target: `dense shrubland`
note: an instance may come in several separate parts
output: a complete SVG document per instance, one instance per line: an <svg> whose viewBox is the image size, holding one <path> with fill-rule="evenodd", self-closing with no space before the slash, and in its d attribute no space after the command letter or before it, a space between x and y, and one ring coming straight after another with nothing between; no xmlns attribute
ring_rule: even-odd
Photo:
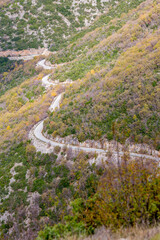
<svg viewBox="0 0 160 240"><path fill-rule="evenodd" d="M100 42L83 55L54 73L53 78L58 78L61 82L68 78L79 81L66 91L60 110L58 112L51 114L50 118L46 123L46 131L53 136L59 135L63 137L71 134L77 137L79 141L83 141L87 139L98 139L105 137L111 141L115 135L116 140L123 142L127 140L134 142L151 144L158 149L160 148L159 129L160 124L159 113L159 101L160 97L159 86L159 68L160 64L159 59L160 50L159 39L160 34L159 29L159 3L148 1L128 15L129 19L120 29Z"/></svg>
<svg viewBox="0 0 160 240"><path fill-rule="evenodd" d="M95 189L88 198L76 198L71 204L71 212L69 216L65 216L61 224L54 225L54 227L47 227L42 231L39 234L38 240L51 239L60 239L66 236L76 234L92 234L97 227L103 226L114 229L114 228L134 226L138 224L145 224L149 225L159 221L160 208L159 203L159 189L160 185L159 170L157 163L149 160L129 161L128 157L124 156L122 162L116 165L109 163L109 165L104 167L99 178L95 179L93 175L89 177L91 183L97 182Z"/></svg>
<svg viewBox="0 0 160 240"><path fill-rule="evenodd" d="M35 66L32 61L24 64L22 61L13 61L6 58L1 57L0 60L0 67L1 65L0 72L0 96L4 94L6 91L19 85L25 80L28 78L29 78L38 74L38 71L36 71Z"/></svg>
<svg viewBox="0 0 160 240"><path fill-rule="evenodd" d="M13 69L15 65L15 61L12 61L10 60L6 57L0 57L0 66L1 66L0 70L0 74L3 74L1 73L6 72L10 70L14 70Z"/></svg>
<svg viewBox="0 0 160 240"><path fill-rule="evenodd" d="M15 144L11 147L9 153L0 153L1 163L0 175L2 176L0 185L1 189L1 215L9 213L8 219L1 224L1 239L19 239L29 237L34 240L40 230L38 239L59 239L71 235L83 235L93 234L96 228L102 226L114 230L120 227L133 227L142 223L149 226L159 222L160 207L159 204L159 189L160 183L158 163L150 159L146 160L142 159L131 159L127 153L123 156L122 161L115 163L108 155L108 161L98 166L87 163L91 159L96 158L96 155L80 152L74 153L69 149L65 148L59 149L59 154L44 154L36 153L35 149L29 141L25 143ZM7 198L5 199L9 192L9 185L12 190ZM15 173L13 174L13 168Z"/></svg>
<svg viewBox="0 0 160 240"><path fill-rule="evenodd" d="M103 171L95 167L88 164L88 160L91 156L83 153L71 154L70 150L66 148L60 149L59 155L51 154L44 154L36 153L34 147L28 142L25 143L15 144L11 147L9 153L0 153L1 163L1 167L0 171L1 179L0 185L1 189L1 198L5 198L1 202L0 209L2 217L7 211L11 214L6 222L4 221L1 226L1 239L17 239L24 238L28 236L33 240L37 235L37 231L39 230L47 224L51 225L56 224L64 219L64 216L69 214L70 210L69 205L71 200L79 199L80 198L85 199L94 194L97 186L97 181L102 173ZM12 190L9 196L5 199L9 191L8 186L11 186ZM13 176L16 181L9 181ZM30 197L33 197L32 204L30 204ZM12 172L13 167L15 172L14 177ZM8 233L12 227L12 233ZM67 159L71 161L69 163Z"/></svg>

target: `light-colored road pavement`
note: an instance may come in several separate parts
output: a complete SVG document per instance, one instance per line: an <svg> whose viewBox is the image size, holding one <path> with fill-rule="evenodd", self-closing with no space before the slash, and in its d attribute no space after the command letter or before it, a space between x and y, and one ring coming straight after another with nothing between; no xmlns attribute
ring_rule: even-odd
<svg viewBox="0 0 160 240"><path fill-rule="evenodd" d="M50 87L50 86L54 86L57 85L53 82L50 82L49 79L50 75L51 74L47 75L46 76L42 78L42 87L43 85L46 89Z"/></svg>
<svg viewBox="0 0 160 240"><path fill-rule="evenodd" d="M46 70L51 70L53 68L51 66L47 66L45 63L45 59L42 60L37 63L37 66L44 68Z"/></svg>

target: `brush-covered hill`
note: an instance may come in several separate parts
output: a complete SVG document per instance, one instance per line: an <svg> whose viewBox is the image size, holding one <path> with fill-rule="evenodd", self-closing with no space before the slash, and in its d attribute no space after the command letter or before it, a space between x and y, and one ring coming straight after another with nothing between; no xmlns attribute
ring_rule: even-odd
<svg viewBox="0 0 160 240"><path fill-rule="evenodd" d="M13 49L19 50L31 48L46 47L52 50L56 50L61 49L63 45L67 45L67 43L73 35L82 30L88 28L94 20L100 16L104 12L107 14L109 11L108 18L112 18L112 14L118 14L136 6L139 3L143 0L128 1L130 0L123 1L107 0L91 0L87 1L83 0L79 1L73 0L61 0L57 1L51 0L44 1L38 0L34 1L28 0L27 1L21 0L17 0L15 1L11 1L7 6L7 4L0 9L0 49L4 50Z"/></svg>
<svg viewBox="0 0 160 240"><path fill-rule="evenodd" d="M0 239L5 240L16 240L79 239L84 239L96 232L101 226L105 226L106 233L110 239L128 238L132 239L149 240L159 231L159 227L149 228L155 224L159 225L160 207L160 185L159 162L155 161L152 157L147 159L130 157L126 145L124 149L125 153L118 165L111 151L101 156L94 153L76 152L66 146L62 147L56 147L52 153L46 154L37 151L28 137L29 133L33 126L43 119L47 118L44 124L44 130L50 138L61 137L64 141L68 137L76 139L80 142L90 139L95 141L108 140L116 140L122 143L147 143L150 149L159 149L160 115L160 90L159 86L160 48L160 4L158 0L102 1L13 1L0 10L0 19L1 49L21 49L29 47L38 47L46 44L53 49L61 49L47 57L47 61L58 66L52 70L45 70L37 66L38 61L45 57L37 57L30 61L11 61L6 58L0 58L0 179ZM74 83L65 87L58 85L47 90L42 85L42 77L50 73L50 80L63 82L69 79ZM57 94L65 92L59 109L54 113L49 113L48 108ZM91 20L92 24L86 28L86 19ZM63 34L72 36L67 39L63 38ZM98 13L106 11L94 20ZM160 235L156 235L152 240L158 239ZM98 231L98 238L103 233ZM51 148L48 143L45 149ZM73 9L70 3L75 3ZM75 11L78 12L76 21ZM98 239L96 234L93 239Z"/></svg>
<svg viewBox="0 0 160 240"><path fill-rule="evenodd" d="M65 137L71 135L76 138L81 142L88 139L95 140L106 138L110 140L115 138L123 143L127 140L130 142L153 144L154 148L160 149L160 145L159 132L160 122L159 113L160 107L159 103L160 97L159 85L160 75L160 61L159 57L160 53L160 28L159 30L160 22L159 16L160 12L160 4L156 1L148 1L143 3L135 9L120 17L110 21L107 25L97 28L93 31L88 33L81 38L71 44L64 50L58 54L51 57L51 62L55 62L72 61L53 74L53 79L58 79L62 81L69 79L77 82L65 92L64 98L60 110L52 114L46 122L46 131L53 137L57 136Z"/></svg>

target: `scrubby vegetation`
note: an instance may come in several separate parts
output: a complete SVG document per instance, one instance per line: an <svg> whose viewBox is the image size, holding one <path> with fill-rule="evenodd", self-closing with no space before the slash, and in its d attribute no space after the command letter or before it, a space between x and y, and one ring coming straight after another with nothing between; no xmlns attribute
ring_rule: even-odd
<svg viewBox="0 0 160 240"><path fill-rule="evenodd" d="M4 240L12 240L30 239L45 240L78 238L83 239L96 232L98 228L106 228L113 240L118 239L117 235L127 238L127 231L130 231L131 239L137 239L133 229L145 229L140 239L147 235L147 240L155 240L159 238L158 229L149 235L145 228L153 229L160 224L160 175L159 162L150 158L140 158L130 157L126 147L131 143L145 143L152 149L160 150L160 108L159 104L160 94L159 84L160 76L159 66L160 44L159 38L160 34L159 25L160 4L157 0L110 1L103 4L98 0L95 7L91 3L78 5L77 10L80 14L75 21L75 8L70 7L70 1L44 1L29 1L17 0L2 8L0 12L0 40L2 49L23 49L29 47L40 47L47 43L51 50L56 50L64 46L61 50L49 55L47 60L54 64L65 63L52 70L44 70L36 65L41 56L25 62L10 61L6 58L0 58L0 165L0 201L0 211L1 215L0 238ZM37 153L35 145L27 138L31 128L45 118L43 133L49 135L53 138L57 136L64 138L70 136L76 141L82 142L89 139L101 142L106 139L115 143L117 154L112 154L113 148L102 154L77 152L67 145L63 147L56 146L50 154ZM50 73L50 80L62 82L72 80L72 84L52 86L46 90L42 85L42 77ZM85 18L89 19L91 14L86 15L86 9L92 9L92 14L98 10L105 13L97 17L92 25L80 31L79 27L83 28L85 24ZM48 109L55 96L64 92L62 102L59 109L51 114ZM121 143L123 153L119 154L119 141ZM52 150L49 142L45 150ZM63 33L69 38L62 38Z"/></svg>
<svg viewBox="0 0 160 240"><path fill-rule="evenodd" d="M45 93L45 89L42 85L42 80L43 74L40 69L36 69L36 64L37 60L33 60L16 66L12 71L3 73L1 85L0 95L0 134L1 136L0 141L0 145L3 149L5 143L6 146L10 146L11 143L15 141L17 142L28 139L28 133L32 126L41 119L45 117L47 113L48 108L52 100L52 91ZM56 88L54 92L56 93Z"/></svg>
<svg viewBox="0 0 160 240"><path fill-rule="evenodd" d="M1 162L1 216L8 216L1 226L1 239L18 239L29 236L33 239L37 236L37 232L44 227L46 228L40 231L38 239L59 239L71 235L81 235L93 234L96 228L102 226L113 229L123 226L134 226L141 223L151 225L159 221L160 208L159 207L159 170L158 163L150 159L146 160L140 159L131 160L127 154L123 156L122 161L116 164L109 157L108 164L101 164L99 167L94 164L89 164L88 160L96 156L82 152L72 153L66 149L61 149L58 155L52 154L44 154L36 153L34 147L28 142L17 145L13 145L9 152L0 154ZM12 233L7 232L12 228ZM70 159L69 163L67 159Z"/></svg>
<svg viewBox="0 0 160 240"><path fill-rule="evenodd" d="M0 17L1 20L0 25L0 37L1 49L5 50L8 49L15 49L20 50L30 48L47 47L51 50L56 51L67 45L71 42L74 41L88 31L87 28L97 17L101 13L105 12L99 19L96 24L92 26L90 30L98 26L108 23L109 20L121 15L121 13L126 12L139 4L144 0L134 0L118 1L112 0L108 1L95 1L91 0L87 2L66 0L57 2L52 0L44 1L39 0L35 2L29 1L16 0L1 8ZM77 36L77 32L81 32Z"/></svg>
<svg viewBox="0 0 160 240"><path fill-rule="evenodd" d="M121 163L118 166L110 164L104 167L102 172L97 169L97 171L101 172L100 178L95 179L93 173L88 179L88 183L94 185L94 192L90 186L91 191L88 198L77 198L71 203L72 209L70 215L63 218L63 224L54 225L54 227L47 227L42 231L39 234L38 240L51 239L60 239L68 235L88 233L89 234L93 233L95 228L102 225L106 226L106 228L115 228L123 226L127 227L142 223L149 224L149 225L159 221L159 186L160 188L159 170L156 162L139 160L133 161L128 161L128 158L125 156ZM98 183L95 186L95 181Z"/></svg>
<svg viewBox="0 0 160 240"><path fill-rule="evenodd" d="M105 137L111 141L116 132L116 140L123 142L127 139L132 142L152 144L156 149L160 149L159 128L160 124L159 113L159 56L160 52L159 39L159 13L160 7L156 0L153 5L152 1L148 1L127 15L123 19L128 19L126 23L114 33L101 41L93 47L89 45L90 47L84 55L80 56L78 60L75 60L55 73L53 77L57 77L61 81L67 79L78 80L75 85L67 90L60 110L52 115L46 124L46 131L53 136L59 135L64 137L72 134L77 137L79 141L83 141L87 139L92 139L96 140ZM98 29L89 36L96 36L101 33L101 29ZM88 40L88 34L82 38L82 43ZM122 18L115 21L122 22Z"/></svg>
<svg viewBox="0 0 160 240"><path fill-rule="evenodd" d="M96 173L96 167L89 165L87 160L89 156L82 153L78 153L73 156L67 151L62 149L58 157L58 162L56 161L57 156L53 154L44 154L36 153L29 142L25 144L21 143L18 145L14 145L7 154L3 153L0 154L1 162L1 197L2 201L1 208L1 215L3 216L9 212L9 216L7 220L2 223L1 230L2 232L1 239L18 239L23 236L30 236L32 240L37 235L37 231L46 224L52 225L57 223L64 219L64 216L69 214L70 210L68 207L71 200L82 198L86 199L94 193L97 185L97 181L102 171L99 170L98 176ZM66 160L66 153L70 158L70 165ZM8 230L13 226L12 233L9 235ZM9 194L9 185L12 189ZM13 175L13 169L15 172Z"/></svg>
<svg viewBox="0 0 160 240"><path fill-rule="evenodd" d="M13 70L14 66L15 66L14 61L9 60L7 57L0 57L0 66L1 66L0 70L0 74L4 72L6 72L10 70Z"/></svg>
<svg viewBox="0 0 160 240"><path fill-rule="evenodd" d="M14 61L4 57L1 57L0 60L0 67L1 65L0 72L0 96L4 94L6 91L19 85L25 80L37 74L38 73L35 68L35 65L32 65L32 62L24 64L22 61Z"/></svg>

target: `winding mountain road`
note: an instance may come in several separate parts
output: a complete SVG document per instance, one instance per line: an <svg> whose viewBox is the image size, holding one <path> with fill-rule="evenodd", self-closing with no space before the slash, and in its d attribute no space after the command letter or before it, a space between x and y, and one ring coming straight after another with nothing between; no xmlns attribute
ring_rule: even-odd
<svg viewBox="0 0 160 240"><path fill-rule="evenodd" d="M46 70L51 70L52 68L52 67L45 64L45 59L42 60L37 63L37 66L44 68Z"/></svg>
<svg viewBox="0 0 160 240"><path fill-rule="evenodd" d="M48 80L50 76L50 75L51 74L47 75L46 76L42 78L42 87L43 85L46 89L50 87L51 86L55 86L56 84L51 82Z"/></svg>
<svg viewBox="0 0 160 240"><path fill-rule="evenodd" d="M62 147L66 146L67 145L65 144L54 141L47 138L43 135L43 129L44 119L34 126L32 130L31 129L32 134L30 134L30 139L33 140L35 140L32 138L35 138L41 142L49 145L53 147L57 146ZM67 147L73 148L71 149L74 150L81 150L87 152L102 153L106 153L107 151L103 149L93 148L85 147L81 146L69 145L68 143ZM55 98L51 105L49 109L51 112L55 111L59 107L62 97L63 92L56 97ZM130 156L133 157L137 157L142 158L151 159L159 161L160 159L158 156L153 156L145 154L136 153L130 152ZM48 76L43 77L42 82L43 85L47 88L52 85L56 85L56 84L51 82L48 80L50 75L46 75ZM51 69L53 68L46 65L45 64L45 60L41 60L37 65L42 67L45 69ZM118 154L121 156L125 153L121 151ZM113 155L117 155L117 151L113 151ZM37 148L36 144L34 144L36 148ZM69 82L64 82L67 83Z"/></svg>

